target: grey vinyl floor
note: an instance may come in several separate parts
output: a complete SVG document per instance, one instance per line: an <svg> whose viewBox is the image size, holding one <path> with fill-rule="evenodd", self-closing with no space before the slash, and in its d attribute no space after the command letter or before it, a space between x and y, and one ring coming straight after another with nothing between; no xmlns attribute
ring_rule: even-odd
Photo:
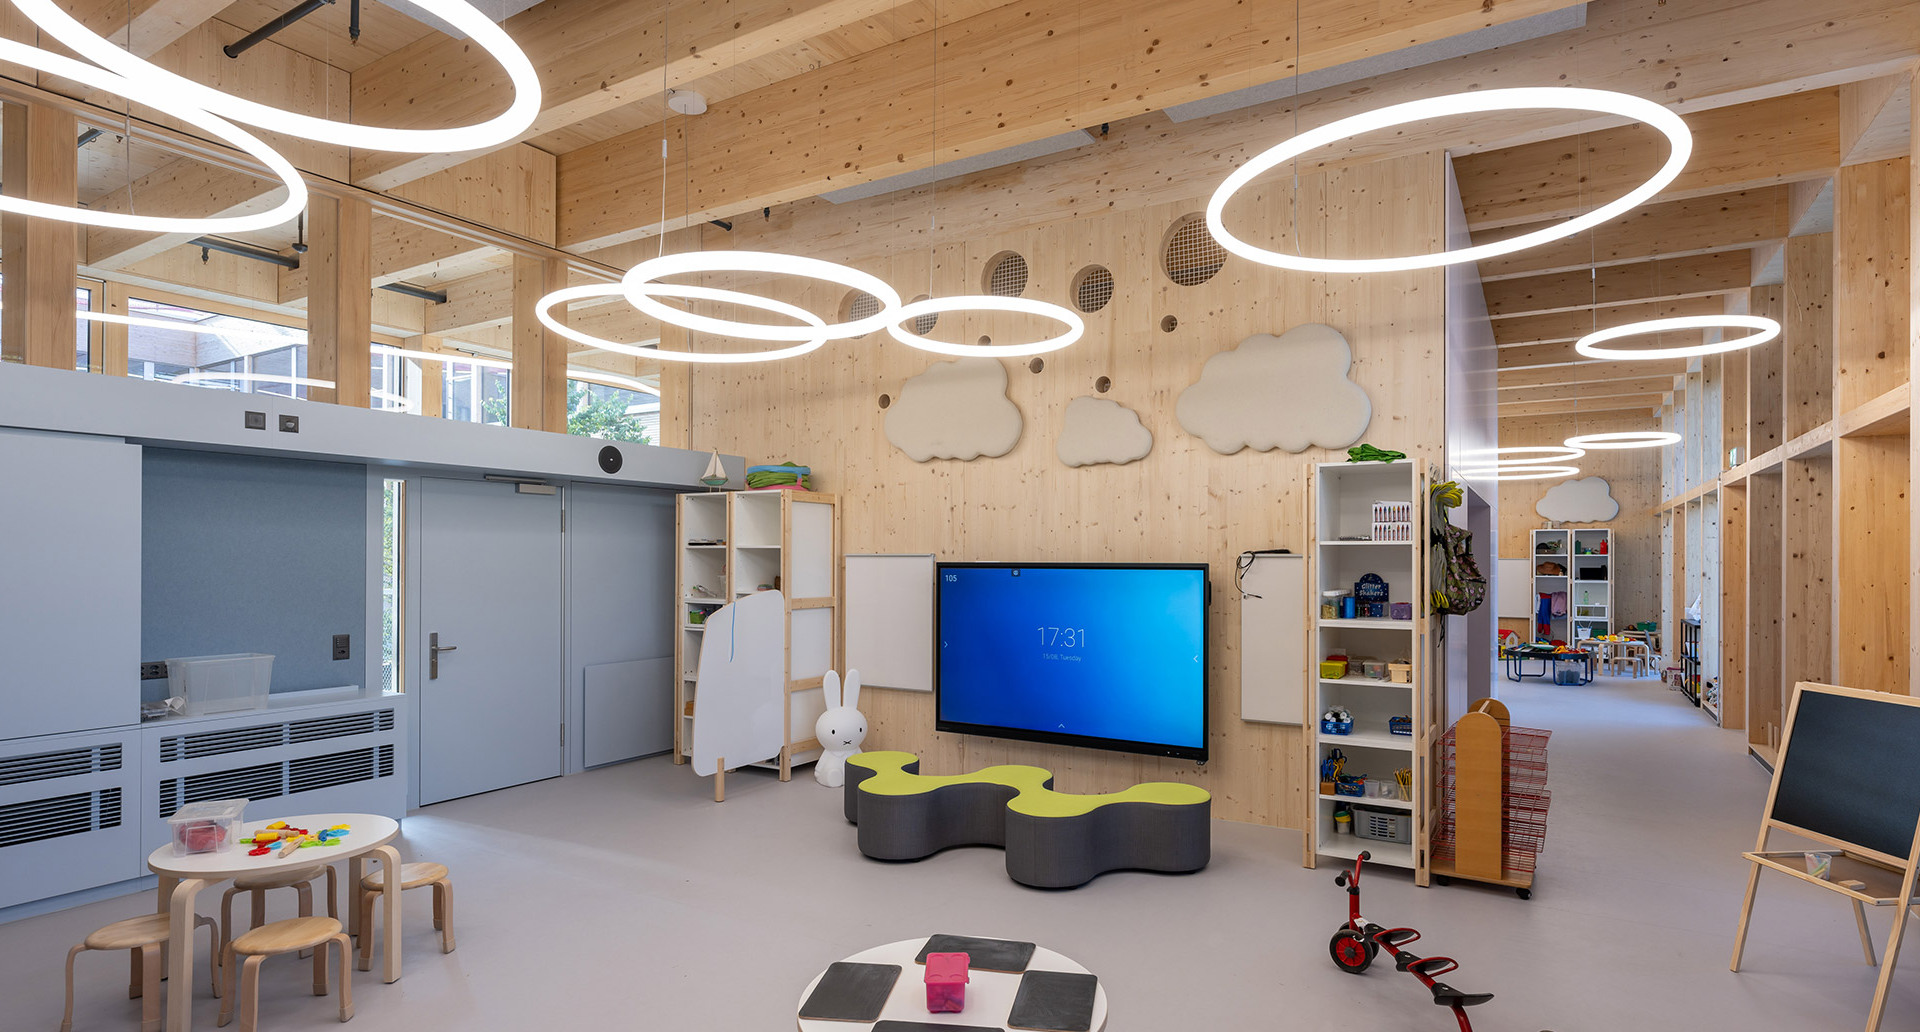
<svg viewBox="0 0 1920 1032"><path fill-rule="evenodd" d="M1411 978L1385 965L1358 978L1335 970L1325 948L1346 907L1330 864L1303 870L1295 833L1217 821L1212 866L1193 876L1111 873L1078 890L1042 893L1008 881L998 850L957 849L917 864L885 865L859 857L835 791L818 787L804 771L789 785L754 771L730 776L726 804L711 803L709 782L661 758L424 808L405 821L403 853L449 864L456 884L457 952L439 954L425 893L409 893L405 978L392 985L355 973L356 1027L362 1031L620 1029L770 1032L791 1029L799 990L828 962L875 944L942 931L1034 939L1088 965L1108 987L1112 1030L1450 1030L1454 1023ZM1417 889L1403 872L1377 871L1364 882L1367 917L1424 931L1416 951L1457 957L1454 986L1498 994L1472 1014L1480 1032L1667 1030L1843 1030L1863 1027L1875 971L1862 963L1849 910L1826 892L1764 881L1744 973L1728 973L1728 957L1766 777L1744 754L1743 735L1713 729L1700 712L1654 681L1604 678L1585 688L1500 684L1518 724L1553 729L1550 834L1533 900L1473 885ZM0 1029L54 1030L59 1020L64 951L95 927L149 908L145 892L0 926ZM310 996L307 965L284 957L265 967L262 1030L335 1027L332 1002ZM76 1030L137 1028L122 956L82 956ZM1920 1028L1920 969L1897 980L1886 1030ZM212 1029L217 1002L196 986L196 1027ZM291 913L291 894L278 892L273 916Z"/></svg>

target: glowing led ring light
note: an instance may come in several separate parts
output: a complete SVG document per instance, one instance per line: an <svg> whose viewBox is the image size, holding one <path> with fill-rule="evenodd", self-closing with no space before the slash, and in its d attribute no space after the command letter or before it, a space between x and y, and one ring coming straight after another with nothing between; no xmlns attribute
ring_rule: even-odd
<svg viewBox="0 0 1920 1032"><path fill-rule="evenodd" d="M820 317L805 309L776 300L725 289L688 285L649 283L639 288L652 295L739 304L790 317L807 324L814 337L794 346L766 351L737 353L668 351L657 347L612 341L590 335L562 324L552 313L553 307L582 299L632 296L625 286L584 285L557 290L541 298L534 309L537 317L550 331L591 348L659 360L693 363L740 364L797 357L818 349L827 342L826 325ZM677 315L687 314L671 308L665 309Z"/></svg>
<svg viewBox="0 0 1920 1032"><path fill-rule="evenodd" d="M1211 234L1226 250L1257 263L1300 271L1349 274L1421 269L1475 261L1519 251L1577 234L1613 219L1649 200L1679 175L1692 151L1692 138L1683 119L1659 104L1617 92L1567 87L1534 87L1478 91L1428 98L1369 111L1310 130L1255 156L1227 177L1209 200L1204 217ZM1647 124L1668 137L1671 152L1665 164L1645 183L1617 199L1561 224L1495 242L1428 254L1372 259L1339 259L1307 257L1262 248L1237 238L1224 227L1223 212L1233 196L1262 174L1297 157L1342 140L1377 130L1450 115L1530 109L1590 111L1630 118Z"/></svg>
<svg viewBox="0 0 1920 1032"><path fill-rule="evenodd" d="M1554 479L1575 475L1580 472L1578 467L1563 465L1524 465L1511 466L1484 467L1462 470L1461 475L1467 479L1488 480L1497 482Z"/></svg>
<svg viewBox="0 0 1920 1032"><path fill-rule="evenodd" d="M1646 320L1597 331L1580 338L1574 346L1579 354L1597 358L1634 360L1678 358L1724 353L1759 345L1776 338L1781 332L1781 325L1771 318L1747 315L1706 315ZM1673 331L1711 328L1736 328L1756 331L1745 336L1715 343L1651 349L1623 349L1603 348L1598 345L1620 338Z"/></svg>
<svg viewBox="0 0 1920 1032"><path fill-rule="evenodd" d="M1468 468L1481 468L1485 467L1502 468L1565 462L1583 456L1586 452L1581 448L1569 444L1560 446L1503 446L1475 453L1476 459L1462 464ZM1492 459L1485 458L1490 452Z"/></svg>
<svg viewBox="0 0 1920 1032"><path fill-rule="evenodd" d="M223 140L256 158L288 188L287 198L273 208L254 214L232 216L166 217L88 209L0 195L0 211L91 226L156 233L201 235L238 233L269 228L293 220L307 205L308 191L303 179L289 161L256 137L224 119L184 104L167 108L167 113ZM0 38L0 61L26 66L118 96L149 104L157 103L149 84L139 83L89 64Z"/></svg>
<svg viewBox="0 0 1920 1032"><path fill-rule="evenodd" d="M419 153L455 152L479 149L507 142L529 127L541 108L541 91L537 74L525 54L502 29L464 0L410 0L411 4L451 25L500 64L514 88L514 98L507 110L489 120L459 127L421 130L358 125L295 113L235 96L169 72L98 35L60 8L54 0L11 0L16 7L44 31L84 57L157 93L157 99L146 101L175 117L191 121L185 111L196 107L262 128L305 139L361 149Z"/></svg>
<svg viewBox="0 0 1920 1032"><path fill-rule="evenodd" d="M657 397L661 395L660 389L637 379L613 373L577 367L568 367L567 376L572 379L605 385L647 394Z"/></svg>
<svg viewBox="0 0 1920 1032"><path fill-rule="evenodd" d="M967 295L925 299L911 303L890 314L889 334L900 343L925 351L957 357L1022 357L1047 353L1068 347L1084 334L1084 323L1077 314L1061 306L1027 298L990 295ZM1014 345L972 345L947 343L901 329L900 325L926 316L943 314L954 311L997 311L1039 316L1057 321L1066 328L1060 334L1033 343Z"/></svg>
<svg viewBox="0 0 1920 1032"><path fill-rule="evenodd" d="M704 333L762 341L807 341L816 336L833 339L861 336L885 327L901 305L900 295L883 280L856 269L819 259L762 251L720 251L676 253L641 262L626 273L621 284L628 301L645 314L669 324ZM810 316L802 326L771 325L719 319L677 309L656 300L660 296L700 296L669 293L658 281L669 276L713 272L742 272L793 276L832 282L871 295L881 303L878 312L864 319L828 324ZM794 306L771 302L777 309L752 295L736 291L724 291L731 297L717 298L790 314Z"/></svg>
<svg viewBox="0 0 1920 1032"><path fill-rule="evenodd" d="M1679 443L1683 439L1680 434L1668 431L1633 431L1589 434L1567 438L1565 443L1569 447L1597 450L1613 450L1658 447Z"/></svg>
<svg viewBox="0 0 1920 1032"><path fill-rule="evenodd" d="M193 371L173 376L169 382L180 384L194 384L212 381L248 383L268 383L328 389L336 388L336 381L278 374L238 372Z"/></svg>

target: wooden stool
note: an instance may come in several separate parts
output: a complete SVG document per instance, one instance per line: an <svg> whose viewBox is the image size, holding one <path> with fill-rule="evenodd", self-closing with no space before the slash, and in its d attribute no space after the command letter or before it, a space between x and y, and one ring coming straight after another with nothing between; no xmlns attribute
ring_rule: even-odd
<svg viewBox="0 0 1920 1032"><path fill-rule="evenodd" d="M129 950L131 959L129 999L143 999L141 1032L159 1032L161 1025L160 985L162 948L170 937L170 914L154 913L121 921L102 927L70 950L66 964L66 1006L59 1032L71 1032L74 1001L74 961L84 951ZM209 918L195 914L195 927L208 926L213 972L212 990L217 997L221 993L217 925Z"/></svg>
<svg viewBox="0 0 1920 1032"><path fill-rule="evenodd" d="M402 864L399 872L402 891L423 886L432 886L434 927L442 933L442 951L447 954L455 950L455 940L451 922L451 887L448 869L444 865L428 862ZM359 960L360 971L370 970L372 954L372 914L375 901L381 897L389 871L383 865L381 869L363 876L357 888L361 933Z"/></svg>
<svg viewBox="0 0 1920 1032"><path fill-rule="evenodd" d="M237 877L223 894L221 904L221 940L223 944L234 939L232 908L234 895L243 892L251 893L251 929L266 924L266 893L271 889L294 888L298 896L298 916L312 917L311 882L324 872L327 881L326 898L328 917L338 918L335 869L330 865L315 865L310 867L278 870Z"/></svg>
<svg viewBox="0 0 1920 1032"><path fill-rule="evenodd" d="M301 917L271 922L255 928L227 944L223 952L221 966L225 974L227 990L223 998L217 1024L224 1027L232 1020L235 991L235 961L244 956L243 968L238 975L240 1032L255 1032L258 1014L259 968L267 956L313 949L314 995L323 997L328 991L327 944L337 944L340 960L340 991L339 1020L345 1022L353 1017L349 960L351 945L338 919L330 917Z"/></svg>

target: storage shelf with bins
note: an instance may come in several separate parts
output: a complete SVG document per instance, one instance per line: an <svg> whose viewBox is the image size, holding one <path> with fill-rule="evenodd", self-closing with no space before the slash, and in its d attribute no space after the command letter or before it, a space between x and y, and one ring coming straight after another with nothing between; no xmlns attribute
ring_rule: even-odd
<svg viewBox="0 0 1920 1032"><path fill-rule="evenodd" d="M779 589L785 597L788 643L785 660L787 745L779 759L759 766L777 767L786 781L792 765L816 759L821 752L812 732L816 718L826 709L822 685L823 673L837 667L840 555L836 497L825 494L785 489L680 495L678 519L680 630L677 653L675 762L690 759L700 651L704 629L693 617L762 590Z"/></svg>
<svg viewBox="0 0 1920 1032"><path fill-rule="evenodd" d="M1311 868L1320 856L1351 859L1364 849L1372 853L1374 862L1413 869L1419 882L1425 883L1426 727L1429 721L1424 650L1426 501L1423 475L1412 461L1388 463L1328 463L1317 465L1309 494L1310 539L1316 542L1309 576L1312 595L1312 664L1333 653L1349 656L1351 669L1345 677L1316 677L1307 696L1306 728L1309 736L1307 782L1314 797L1306 826L1303 863ZM1347 759L1345 774L1366 774L1390 782L1400 768L1414 771L1410 799L1320 795L1320 765L1337 748ZM1397 843L1336 832L1335 811L1355 806L1398 815L1411 824L1411 843ZM1326 591L1350 591L1366 573L1376 574L1387 583L1388 610L1376 617L1365 613L1321 615ZM1402 682L1362 675L1362 660L1409 664L1409 680ZM1322 732L1320 716L1337 705L1353 715L1352 731L1344 735ZM1413 735L1393 735L1388 724L1393 717L1410 717ZM1394 603L1407 604L1414 619L1392 619ZM1397 508L1376 511L1375 503L1399 503ZM1376 525L1379 512L1393 518Z"/></svg>
<svg viewBox="0 0 1920 1032"><path fill-rule="evenodd" d="M1610 529L1534 529L1531 538L1531 552L1533 597L1536 608L1540 596L1564 593L1566 613L1552 614L1546 635L1540 634L1537 613L1529 620L1536 640L1560 640L1570 643L1611 633L1614 625L1612 575L1613 544ZM1542 565L1554 563L1564 572L1557 574L1541 573Z"/></svg>

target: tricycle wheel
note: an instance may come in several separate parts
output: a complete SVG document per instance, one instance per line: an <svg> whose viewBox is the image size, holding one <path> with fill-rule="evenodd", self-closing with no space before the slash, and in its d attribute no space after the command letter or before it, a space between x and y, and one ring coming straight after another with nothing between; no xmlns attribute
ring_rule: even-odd
<svg viewBox="0 0 1920 1032"><path fill-rule="evenodd" d="M1443 887L1451 885L1451 878L1443 875L1435 875L1434 878L1437 884Z"/></svg>
<svg viewBox="0 0 1920 1032"><path fill-rule="evenodd" d="M1531 896L1531 891L1527 888L1520 888L1515 890L1520 900L1530 900Z"/></svg>
<svg viewBox="0 0 1920 1032"><path fill-rule="evenodd" d="M1335 964L1342 970L1355 974L1363 973L1373 961L1376 949L1369 949L1370 945L1361 934L1349 928L1343 928L1334 934L1330 942L1330 954Z"/></svg>

